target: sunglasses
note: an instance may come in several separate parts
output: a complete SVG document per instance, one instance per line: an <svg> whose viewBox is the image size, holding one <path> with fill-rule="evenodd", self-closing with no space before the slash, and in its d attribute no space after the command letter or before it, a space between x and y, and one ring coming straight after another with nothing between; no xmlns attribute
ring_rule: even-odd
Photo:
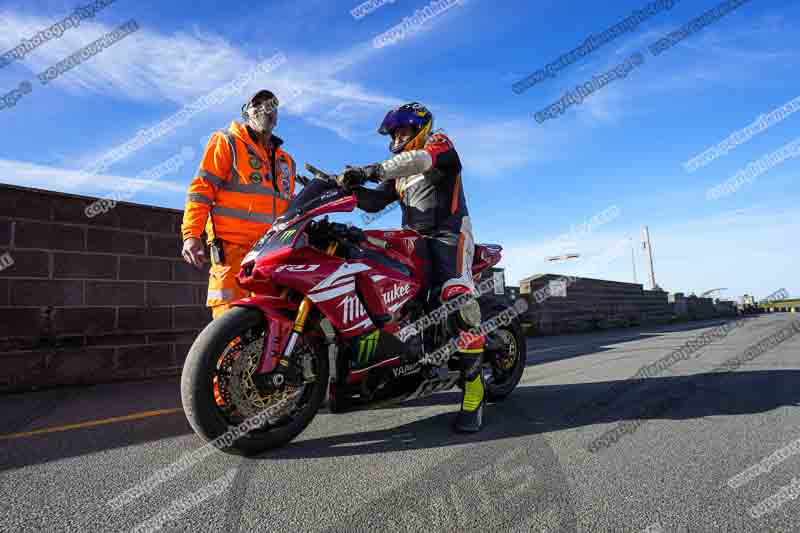
<svg viewBox="0 0 800 533"><path fill-rule="evenodd" d="M277 112L278 104L277 100L270 100L254 106L251 106L247 109L248 113L255 117L258 117L263 115L274 114Z"/></svg>

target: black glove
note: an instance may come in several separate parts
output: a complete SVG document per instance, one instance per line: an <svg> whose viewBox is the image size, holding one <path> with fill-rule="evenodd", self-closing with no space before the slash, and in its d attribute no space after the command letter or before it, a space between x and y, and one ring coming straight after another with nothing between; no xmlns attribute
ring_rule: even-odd
<svg viewBox="0 0 800 533"><path fill-rule="evenodd" d="M367 177L367 181L372 181L379 182L383 181L385 175L383 166L379 163L374 164L363 167Z"/></svg>
<svg viewBox="0 0 800 533"><path fill-rule="evenodd" d="M338 176L336 181L345 192L351 192L354 188L363 184L367 179L368 175L364 168L348 165L342 174Z"/></svg>

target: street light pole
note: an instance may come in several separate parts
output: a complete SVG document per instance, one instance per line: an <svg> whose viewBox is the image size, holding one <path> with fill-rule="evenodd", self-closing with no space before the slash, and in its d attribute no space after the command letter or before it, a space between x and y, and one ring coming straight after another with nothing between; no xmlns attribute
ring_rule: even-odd
<svg viewBox="0 0 800 533"><path fill-rule="evenodd" d="M656 290L658 287L655 280L653 261L652 250L648 227L646 225L642 227L643 248L647 250L649 261L649 272L650 278L651 290Z"/></svg>

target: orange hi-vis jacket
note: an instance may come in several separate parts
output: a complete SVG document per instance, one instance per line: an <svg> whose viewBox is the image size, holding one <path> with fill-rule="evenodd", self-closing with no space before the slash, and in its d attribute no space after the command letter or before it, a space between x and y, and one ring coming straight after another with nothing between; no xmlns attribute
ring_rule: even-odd
<svg viewBox="0 0 800 533"><path fill-rule="evenodd" d="M225 241L251 247L270 227L275 218L285 212L294 193L296 170L294 161L280 146L284 141L272 135L272 149L268 152L251 139L245 126L233 120L227 132L217 131L210 139L195 177L190 184L181 231L184 240L190 237L200 237L204 229L210 238L215 235ZM209 212L213 218L213 232Z"/></svg>

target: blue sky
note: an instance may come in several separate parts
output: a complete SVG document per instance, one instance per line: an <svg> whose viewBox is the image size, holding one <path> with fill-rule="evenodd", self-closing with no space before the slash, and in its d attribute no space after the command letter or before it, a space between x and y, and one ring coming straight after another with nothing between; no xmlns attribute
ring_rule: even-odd
<svg viewBox="0 0 800 533"><path fill-rule="evenodd" d="M799 95L797 30L800 6L787 0L753 0L656 57L646 47L719 3L715 0L682 0L518 96L510 85L644 7L648 1L581 2L464 1L420 26L418 31L387 47L375 48L372 40L431 2L394 0L357 21L350 13L359 0L310 0L239 2L118 0L113 4L0 71L0 95L29 79L33 89L11 108L0 111L0 182L101 197L190 146L199 156L209 133L236 119L245 94L267 86L279 95L301 91L282 106L277 131L301 168L307 161L334 172L349 164L366 164L387 157L386 140L374 131L389 107L411 99L426 103L436 116L436 125L451 134L464 162L464 182L477 241L503 244L509 283L538 272L568 273L631 282L630 236L635 244L638 281L645 281L646 264L640 245L641 225L650 226L657 283L666 290L691 292L726 286L724 296L735 298L746 292L761 298L782 287L798 296L797 159L788 159L729 196L708 201L706 192L755 160L795 139L800 113L792 115L702 169L687 174L682 163ZM81 175L78 170L194 101L277 53L284 53L288 61L241 92L95 176ZM80 4L64 1L0 2L0 54L64 17ZM646 60L625 78L614 81L555 119L539 124L532 115L559 99L568 89L616 66L638 50ZM140 29L44 87L36 75L131 18ZM196 163L190 163L139 190L129 201L181 209ZM620 216L567 244L558 238L614 205ZM543 257L566 252L581 252L583 260L548 264ZM370 228L399 226L397 210L370 224Z"/></svg>

